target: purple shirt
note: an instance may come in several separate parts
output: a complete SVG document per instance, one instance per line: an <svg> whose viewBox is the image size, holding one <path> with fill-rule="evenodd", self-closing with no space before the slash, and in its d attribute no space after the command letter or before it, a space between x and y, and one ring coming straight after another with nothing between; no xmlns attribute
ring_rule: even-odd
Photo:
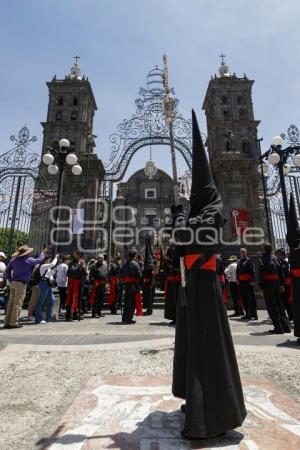
<svg viewBox="0 0 300 450"><path fill-rule="evenodd" d="M48 255L43 253L39 257L35 258L28 256L19 256L12 259L9 263L4 274L4 278L10 281L19 281L23 282L28 283L31 278L32 271L35 265L40 263L44 261Z"/></svg>

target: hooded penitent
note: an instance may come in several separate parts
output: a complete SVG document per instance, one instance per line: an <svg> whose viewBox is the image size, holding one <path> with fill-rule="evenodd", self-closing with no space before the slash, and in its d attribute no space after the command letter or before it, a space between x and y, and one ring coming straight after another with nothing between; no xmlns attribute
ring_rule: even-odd
<svg viewBox="0 0 300 450"><path fill-rule="evenodd" d="M291 293L292 291L291 299L293 303L294 332L294 334L297 338L300 338L300 230L293 196L291 193L290 200L290 205L288 218L287 225L287 241L289 245L290 249L289 258L291 274Z"/></svg>
<svg viewBox="0 0 300 450"><path fill-rule="evenodd" d="M145 245L145 251L144 268L154 267L153 266L154 262L153 253L151 245L150 236L148 235L146 236Z"/></svg>
<svg viewBox="0 0 300 450"><path fill-rule="evenodd" d="M242 390L236 358L226 311L224 307L220 283L216 273L216 254L218 246L218 231L223 223L221 198L213 180L194 111L193 112L193 152L192 185L190 203L191 207L188 226L192 243L184 246L184 255L187 282L186 293L186 305L178 308L176 331L173 379L173 394L186 400L185 424L182 433L186 438L209 438L240 426L246 415Z"/></svg>
<svg viewBox="0 0 300 450"><path fill-rule="evenodd" d="M153 307L153 298L154 294L153 290L154 264L153 252L152 252L150 236L147 234L145 242L145 256L144 260L143 279L143 308L147 309L147 314L151 314Z"/></svg>

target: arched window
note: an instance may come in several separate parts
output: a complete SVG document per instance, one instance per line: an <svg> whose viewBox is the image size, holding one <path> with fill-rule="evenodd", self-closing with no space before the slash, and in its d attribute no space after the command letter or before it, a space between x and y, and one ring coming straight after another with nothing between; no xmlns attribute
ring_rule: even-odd
<svg viewBox="0 0 300 450"><path fill-rule="evenodd" d="M75 96L73 98L73 106L78 106L79 102L78 103L78 98L79 97Z"/></svg>
<svg viewBox="0 0 300 450"><path fill-rule="evenodd" d="M64 102L63 96L58 96L57 100L57 104L60 106L61 106L65 103Z"/></svg>
<svg viewBox="0 0 300 450"><path fill-rule="evenodd" d="M228 103L228 97L224 95L221 97L222 103L223 105L227 105Z"/></svg>
<svg viewBox="0 0 300 450"><path fill-rule="evenodd" d="M230 144L228 140L225 141L225 146L226 152L230 152L231 150Z"/></svg>
<svg viewBox="0 0 300 450"><path fill-rule="evenodd" d="M250 151L250 143L247 141L243 141L242 144L242 152L245 153L249 153Z"/></svg>
<svg viewBox="0 0 300 450"><path fill-rule="evenodd" d="M74 121L77 119L77 115L76 111L72 111L71 116L71 120Z"/></svg>
<svg viewBox="0 0 300 450"><path fill-rule="evenodd" d="M62 119L62 112L61 111L57 111L55 118L56 118L56 121L61 121Z"/></svg>
<svg viewBox="0 0 300 450"><path fill-rule="evenodd" d="M247 110L245 109L240 109L239 112L239 119L243 120L247 119Z"/></svg>

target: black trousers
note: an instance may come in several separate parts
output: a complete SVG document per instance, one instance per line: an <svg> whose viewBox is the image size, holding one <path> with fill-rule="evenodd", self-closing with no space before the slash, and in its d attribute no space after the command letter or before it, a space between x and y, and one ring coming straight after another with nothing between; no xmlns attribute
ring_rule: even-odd
<svg viewBox="0 0 300 450"><path fill-rule="evenodd" d="M249 281L240 281L239 288L240 293L245 311L246 316L249 318L256 318L257 316L257 310L256 299L253 287L250 283Z"/></svg>
<svg viewBox="0 0 300 450"><path fill-rule="evenodd" d="M242 314L243 310L242 305L240 305L239 300L238 287L236 282L230 282L229 284L230 292L233 303L234 310L236 314Z"/></svg>
<svg viewBox="0 0 300 450"><path fill-rule="evenodd" d="M125 292L124 299L124 308L122 318L122 322L127 322L132 320L133 318L134 313L135 309L135 295L137 291L137 287L133 284L125 284L124 289L124 294Z"/></svg>
<svg viewBox="0 0 300 450"><path fill-rule="evenodd" d="M285 288L284 292L281 293L281 298L283 306L287 314L289 321L292 321L293 319L293 306L290 302L290 294L291 290L289 285L285 284L284 287Z"/></svg>
<svg viewBox="0 0 300 450"><path fill-rule="evenodd" d="M92 317L95 317L96 313L98 315L100 315L104 304L105 298L105 285L100 285L97 287L94 304L92 306Z"/></svg>
<svg viewBox="0 0 300 450"><path fill-rule="evenodd" d="M67 287L58 287L59 292L60 302L59 310L62 310L60 309L65 308L65 305L67 293Z"/></svg>
<svg viewBox="0 0 300 450"><path fill-rule="evenodd" d="M270 281L265 281L263 287L264 298L268 312L274 326L275 330L280 331L289 332L290 330L289 322L284 309L281 297L280 290L280 286L278 282Z"/></svg>

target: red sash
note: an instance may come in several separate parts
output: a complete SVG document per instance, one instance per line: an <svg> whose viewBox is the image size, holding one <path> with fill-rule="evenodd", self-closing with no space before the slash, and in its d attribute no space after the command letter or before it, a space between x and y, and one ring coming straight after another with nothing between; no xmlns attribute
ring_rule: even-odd
<svg viewBox="0 0 300 450"><path fill-rule="evenodd" d="M175 274L177 275L168 275L166 278L164 286L165 296L166 297L168 290L168 282L171 281L180 282L181 280L181 275L179 274Z"/></svg>
<svg viewBox="0 0 300 450"><path fill-rule="evenodd" d="M93 283L89 299L89 303L92 305L93 305L95 301L96 293L98 286L105 286L106 282L106 280L94 280L94 283Z"/></svg>
<svg viewBox="0 0 300 450"><path fill-rule="evenodd" d="M216 271L216 263L217 257L216 255L212 255L199 269L200 270L209 270L217 272ZM191 268L193 264L198 258L202 256L202 254L194 254L190 255L186 255L184 259L186 268L188 270Z"/></svg>
<svg viewBox="0 0 300 450"><path fill-rule="evenodd" d="M76 313L79 309L78 307L79 291L81 280L68 278L68 285L66 302L66 306L71 306L71 311Z"/></svg>
<svg viewBox="0 0 300 450"><path fill-rule="evenodd" d="M266 281L279 281L279 275L277 274L264 274L263 276L263 280Z"/></svg>
<svg viewBox="0 0 300 450"><path fill-rule="evenodd" d="M239 281L252 281L252 274L250 273L246 273L242 274L238 274L240 275L238 277Z"/></svg>
<svg viewBox="0 0 300 450"><path fill-rule="evenodd" d="M118 280L119 277L117 276L111 276L110 279L110 290L108 299L108 303L110 306L114 304L116 300L116 284Z"/></svg>
<svg viewBox="0 0 300 450"><path fill-rule="evenodd" d="M123 282L126 284L134 283L138 283L139 281L139 279L134 277L127 277L126 275L123 279Z"/></svg>

